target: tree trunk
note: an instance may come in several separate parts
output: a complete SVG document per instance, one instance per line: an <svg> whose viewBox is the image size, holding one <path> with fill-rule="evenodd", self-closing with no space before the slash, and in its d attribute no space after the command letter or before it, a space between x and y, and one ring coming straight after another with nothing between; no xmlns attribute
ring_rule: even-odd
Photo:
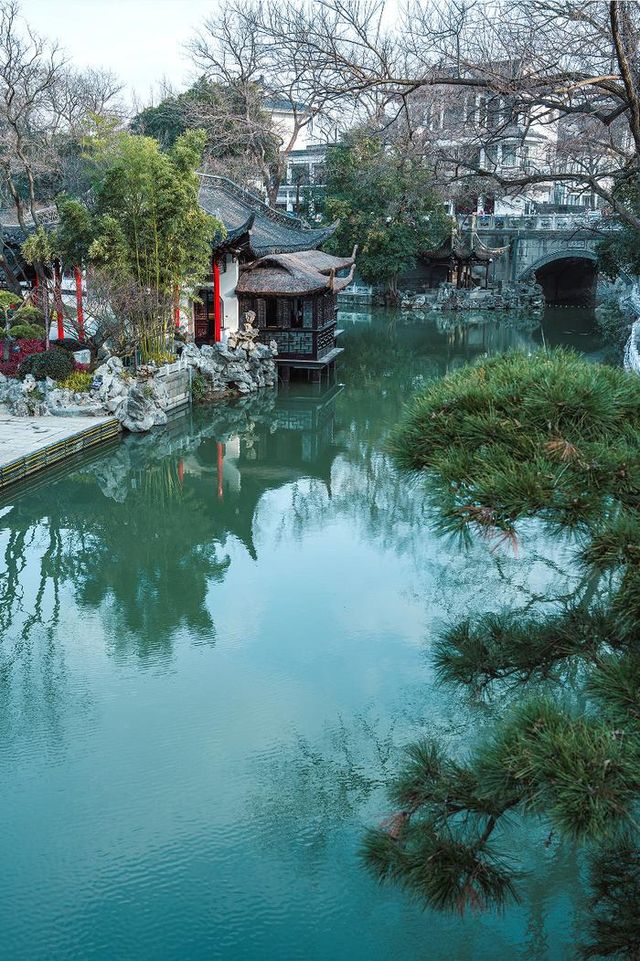
<svg viewBox="0 0 640 961"><path fill-rule="evenodd" d="M48 350L50 346L50 326L51 322L48 284L45 266L39 262L34 265L38 289L38 297L41 309L44 317L45 337L45 349Z"/></svg>
<svg viewBox="0 0 640 961"><path fill-rule="evenodd" d="M73 270L74 274L77 312L77 326L78 340L83 343L85 338L84 323L83 292L82 287L82 273L79 266L74 266Z"/></svg>
<svg viewBox="0 0 640 961"><path fill-rule="evenodd" d="M0 267L5 274L6 282L6 286L9 291L22 297L22 292L20 284L15 272L9 263L7 258L4 254L0 254Z"/></svg>
<svg viewBox="0 0 640 961"><path fill-rule="evenodd" d="M388 306L392 306L397 305L399 298L399 294L397 284L398 276L397 274L388 279L385 294L385 304Z"/></svg>

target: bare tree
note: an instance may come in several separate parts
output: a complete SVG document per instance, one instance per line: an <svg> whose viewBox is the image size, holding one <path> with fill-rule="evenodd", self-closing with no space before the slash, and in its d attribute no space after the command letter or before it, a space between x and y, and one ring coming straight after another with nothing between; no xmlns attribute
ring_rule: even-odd
<svg viewBox="0 0 640 961"><path fill-rule="evenodd" d="M257 1L227 0L220 12L208 19L188 46L195 66L209 79L234 93L239 103L238 118L245 126L250 151L257 160L269 203L274 206L286 168L288 157L305 130L318 125L321 120L327 121L333 92L322 76L324 71L303 33L287 35L286 43L281 43L278 23L281 7L273 0Z"/></svg>
<svg viewBox="0 0 640 961"><path fill-rule="evenodd" d="M401 122L452 182L484 180L511 192L551 183L593 192L627 223L640 230L640 219L625 198L624 188L637 180L640 142L640 61L638 47L640 8L636 0L527 0L498 0L490 5L474 0L412 0L396 16L386 9L384 0L327 0L311 4L285 3L268 23L270 42L280 58L304 48L308 74L315 78L319 103L375 102L382 124ZM508 139L522 145L534 129L550 146L528 162L505 169L492 147Z"/></svg>
<svg viewBox="0 0 640 961"><path fill-rule="evenodd" d="M78 143L98 115L113 107L120 88L111 74L93 70L82 73L72 69L57 44L42 37L21 18L17 0L0 0L0 191L12 208L12 214L23 235L48 225L55 196L68 184L73 168L70 141ZM19 265L13 254L14 244L10 243L0 225L0 267L6 275L8 284L17 292L20 288ZM35 259L34 266L44 314L49 317L49 275L45 263Z"/></svg>
<svg viewBox="0 0 640 961"><path fill-rule="evenodd" d="M173 305L170 297L158 291L140 285L133 277L106 269L92 267L87 276L87 316L80 326L75 312L69 307L65 306L65 327L74 331L77 338L82 333L84 337L83 344L96 356L103 346L107 345L111 354L122 357L135 357L137 351L150 348L163 342L170 321Z"/></svg>

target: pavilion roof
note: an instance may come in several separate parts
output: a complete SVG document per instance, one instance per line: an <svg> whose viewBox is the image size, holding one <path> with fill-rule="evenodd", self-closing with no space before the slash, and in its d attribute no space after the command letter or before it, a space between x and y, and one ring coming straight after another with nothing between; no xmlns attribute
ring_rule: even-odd
<svg viewBox="0 0 640 961"><path fill-rule="evenodd" d="M257 196L223 177L201 174L200 205L206 212L222 221L229 234L217 245L220 250L241 243L255 257L262 257L271 254L297 252L321 246L335 231L337 224L324 228L311 228L299 218L288 215L269 207Z"/></svg>
<svg viewBox="0 0 640 961"><path fill-rule="evenodd" d="M355 256L358 248L355 248L350 258L340 258L318 251L309 250L296 253L287 253L262 257L242 271L236 288L237 294L300 296L325 291L337 292L345 288L352 281L355 269ZM337 271L350 268L349 273L345 276L337 276Z"/></svg>
<svg viewBox="0 0 640 961"><path fill-rule="evenodd" d="M21 227L15 207L0 209L0 227L4 241L18 246L23 243L29 231L34 230L34 223L30 213L26 211L24 216L26 231ZM58 212L55 206L41 207L37 212L39 222L47 229L55 227L58 222Z"/></svg>

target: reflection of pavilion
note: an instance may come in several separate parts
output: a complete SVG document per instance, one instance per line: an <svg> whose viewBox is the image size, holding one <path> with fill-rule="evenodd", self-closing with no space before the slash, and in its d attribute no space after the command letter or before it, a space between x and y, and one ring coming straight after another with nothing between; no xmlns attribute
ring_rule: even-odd
<svg viewBox="0 0 640 961"><path fill-rule="evenodd" d="M245 430L219 440L214 437L204 438L196 449L182 459L179 468L185 492L195 489L196 497L207 500L206 511L217 529L216 538L223 541L228 533L236 536L245 546L252 557L256 557L253 535L253 520L258 502L265 492L294 482L302 478L315 478L322 481L330 492L332 464L340 450L334 439L335 401L343 387L333 386L322 395L285 393L279 397L268 419L251 421Z"/></svg>
<svg viewBox="0 0 640 961"><path fill-rule="evenodd" d="M492 354L514 349L519 350L535 350L538 346L532 335L540 327L539 318L503 317L489 316L481 314L470 314L462 318L454 314L435 315L435 322L439 332L445 335L447 344L454 354L461 352L460 362L467 362L470 354L478 354L486 352Z"/></svg>

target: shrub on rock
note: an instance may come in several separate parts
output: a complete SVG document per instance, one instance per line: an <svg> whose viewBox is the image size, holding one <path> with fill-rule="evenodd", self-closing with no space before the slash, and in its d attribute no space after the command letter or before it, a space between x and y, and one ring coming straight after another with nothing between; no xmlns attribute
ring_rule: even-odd
<svg viewBox="0 0 640 961"><path fill-rule="evenodd" d="M76 369L60 383L60 387L76 392L88 392L91 387L94 376L85 370L80 370Z"/></svg>
<svg viewBox="0 0 640 961"><path fill-rule="evenodd" d="M58 348L53 348L47 351L26 357L18 369L18 376L22 381L27 374L31 374L37 380L43 380L48 377L57 381L65 380L74 370L74 364L72 356L66 351Z"/></svg>

